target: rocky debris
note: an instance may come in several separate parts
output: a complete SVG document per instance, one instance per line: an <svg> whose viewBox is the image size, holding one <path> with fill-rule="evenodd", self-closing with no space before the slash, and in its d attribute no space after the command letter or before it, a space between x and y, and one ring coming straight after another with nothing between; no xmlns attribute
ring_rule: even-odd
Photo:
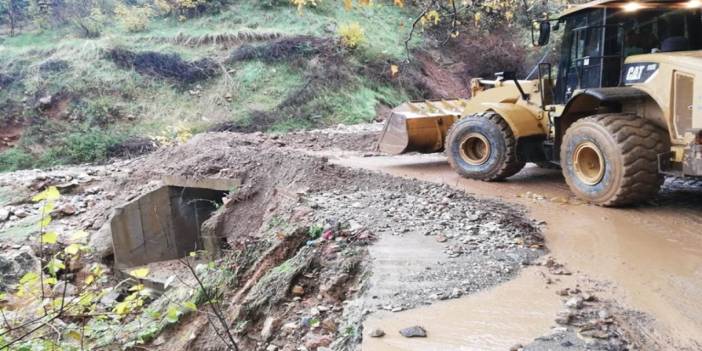
<svg viewBox="0 0 702 351"><path fill-rule="evenodd" d="M11 214L9 210L5 208L0 208L0 222L3 222L9 219Z"/></svg>
<svg viewBox="0 0 702 351"><path fill-rule="evenodd" d="M631 349L632 345L624 329L614 317L610 311L610 303L602 301L591 293L583 293L579 287L558 290L557 295L568 297L564 301L564 309L557 314L555 321L559 326L553 329L549 335L537 338L534 342L521 349L531 351L554 350L552 351L569 350L622 351Z"/></svg>
<svg viewBox="0 0 702 351"><path fill-rule="evenodd" d="M371 331L368 335L371 337L375 338L379 338L385 336L385 332L382 329L376 328L372 330Z"/></svg>
<svg viewBox="0 0 702 351"><path fill-rule="evenodd" d="M427 337L427 333L426 331L423 327L419 326L413 326L411 327L404 328L399 331L399 333L403 336L409 338L413 338L418 337L422 338Z"/></svg>
<svg viewBox="0 0 702 351"><path fill-rule="evenodd" d="M226 291L227 313L238 335L246 335L243 348L252 350L349 349L359 344L361 320L366 313L381 309L398 311L477 291L509 279L525 264L542 255L542 241L537 228L519 211L496 202L480 200L442 186L330 165L325 158L311 156L296 150L312 143L328 147L335 145L333 140L357 140L357 133L340 131L284 135L217 133L196 136L185 145L161 149L140 159L119 162L113 165L60 168L48 171L29 170L0 176L0 186L20 186L31 194L53 185L61 188L62 196L56 210L61 212L52 224L63 233L71 229L83 229L89 232L93 260L109 259L111 247L108 219L112 207L149 190L162 176L239 178L246 180L212 219L215 237L221 238L226 252L240 253L226 266L236 271L231 291ZM412 288L374 295L367 285L371 271L368 256L376 241L391 238L400 246L403 240L424 240L437 250L436 260L425 266L404 268L402 277ZM160 349L179 349L172 344L186 340L193 349L210 347L217 338L213 331L205 328L186 337L159 337ZM7 207L12 214L17 207L36 215L39 208L26 200ZM107 293L101 306L109 306L120 298L116 293ZM63 204L70 204L75 211L63 211ZM361 138L375 139L372 130ZM178 327L168 332L177 333Z"/></svg>
<svg viewBox="0 0 702 351"><path fill-rule="evenodd" d="M15 284L29 271L36 270L39 265L39 261L32 250L29 246L23 246L18 249L12 250L4 250L3 254L0 257L0 291L6 291Z"/></svg>

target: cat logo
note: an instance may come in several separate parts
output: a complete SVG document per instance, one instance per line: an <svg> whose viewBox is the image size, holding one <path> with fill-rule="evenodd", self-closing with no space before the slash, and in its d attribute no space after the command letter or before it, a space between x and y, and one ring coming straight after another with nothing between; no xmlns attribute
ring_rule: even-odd
<svg viewBox="0 0 702 351"><path fill-rule="evenodd" d="M626 74L626 80L629 81L637 81L641 80L643 72L644 72L645 66L641 65L637 66L630 66Z"/></svg>

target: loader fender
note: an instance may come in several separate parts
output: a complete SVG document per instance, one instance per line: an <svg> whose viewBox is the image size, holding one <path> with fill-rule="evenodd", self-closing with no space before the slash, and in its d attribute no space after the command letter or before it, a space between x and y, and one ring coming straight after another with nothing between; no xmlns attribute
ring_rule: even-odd
<svg viewBox="0 0 702 351"><path fill-rule="evenodd" d="M511 129L514 136L517 139L530 136L541 136L546 134L541 123L534 114L524 107L510 103L482 103L481 105L485 107L485 110L494 112L504 119Z"/></svg>

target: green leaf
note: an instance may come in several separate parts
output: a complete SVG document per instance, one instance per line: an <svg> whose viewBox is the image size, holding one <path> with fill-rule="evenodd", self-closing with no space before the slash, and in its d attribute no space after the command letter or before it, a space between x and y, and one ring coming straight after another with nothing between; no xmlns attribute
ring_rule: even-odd
<svg viewBox="0 0 702 351"><path fill-rule="evenodd" d="M54 258L48 262L46 266L46 267L50 274L55 275L60 271L60 270L65 269L65 265L61 260Z"/></svg>
<svg viewBox="0 0 702 351"><path fill-rule="evenodd" d="M188 310L193 311L197 311L197 305L194 303L190 301L187 301L183 303L183 307L184 307Z"/></svg>
<svg viewBox="0 0 702 351"><path fill-rule="evenodd" d="M146 278L148 276L149 272L149 268L147 267L143 267L141 268L135 269L131 271L130 272L129 274L134 277L140 279Z"/></svg>
<svg viewBox="0 0 702 351"><path fill-rule="evenodd" d="M56 244L58 239L58 234L55 232L46 232L48 233L45 233L41 236L41 240L43 244Z"/></svg>

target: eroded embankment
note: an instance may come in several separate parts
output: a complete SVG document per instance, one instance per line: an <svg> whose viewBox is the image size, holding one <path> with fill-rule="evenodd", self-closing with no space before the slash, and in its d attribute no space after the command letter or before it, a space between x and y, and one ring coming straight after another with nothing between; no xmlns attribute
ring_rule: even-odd
<svg viewBox="0 0 702 351"><path fill-rule="evenodd" d="M193 279L183 278L162 295L146 301L144 314L123 318L126 327L113 335L100 337L101 346L140 342L151 348L165 350L188 349L211 350L226 349L229 340L208 301L215 299L227 326L241 350L294 350L301 346L314 350L329 347L337 350L358 348L362 333L362 320L375 310L398 311L470 293L504 282L542 253L541 238L536 227L517 210L493 201L479 200L448 187L332 165L324 158L308 156L285 148L286 144L314 142L309 138L335 139L327 136L277 137L259 134L212 133L198 136L184 145L163 149L141 159L120 164L113 173L65 188L67 200L84 199L89 188L93 201L54 224L87 229L93 253L84 257L85 263L100 261L111 264L112 254L107 243L105 210L158 188L164 175L194 179L215 178L239 179L242 185L232 188L220 207L202 226L203 236L217 241L221 250L217 259L205 269L208 293L187 288ZM198 301L198 310L182 314L176 323L164 323L153 317L155 312L187 297ZM55 179L49 172L36 179L24 179L34 192L52 184ZM21 200L13 202L12 210L36 211ZM32 233L5 248L14 248L33 240ZM171 265L172 275L183 276L183 265ZM112 307L108 300L97 308L108 312ZM105 290L116 289L108 282L100 283ZM92 174L110 173L103 167ZM82 276L78 266L72 274Z"/></svg>
<svg viewBox="0 0 702 351"><path fill-rule="evenodd" d="M238 177L243 185L205 227L224 239L232 253L248 252L227 262L240 273L223 298L240 342L250 349L293 349L303 345L314 351L319 345L345 349L356 347L361 337L361 321L367 313L378 310L397 311L473 292L506 280L541 253L540 237L535 227L516 210L490 201L480 201L446 187L330 165L324 158L306 156L294 151L278 148L280 141L259 135L209 134L178 148L165 150L150 157L136 178L154 178L158 173L194 177ZM185 347L216 349L222 347L222 340L202 321L192 321L173 333L197 336L184 345L167 342L162 349ZM434 248L429 259L407 256L388 261L386 241L392 241L396 252L428 245ZM169 337L174 342L183 338Z"/></svg>

